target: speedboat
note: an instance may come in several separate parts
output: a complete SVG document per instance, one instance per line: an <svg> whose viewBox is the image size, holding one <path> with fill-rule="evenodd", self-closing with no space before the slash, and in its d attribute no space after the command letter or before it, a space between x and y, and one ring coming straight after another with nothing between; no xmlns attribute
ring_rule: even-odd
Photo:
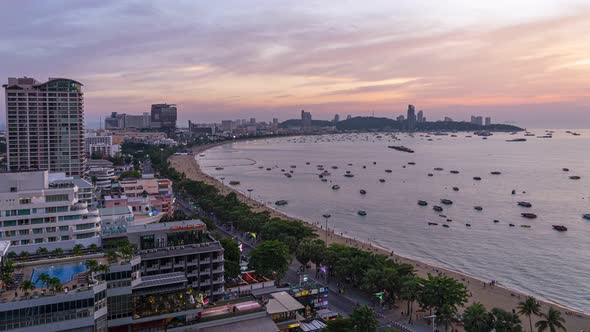
<svg viewBox="0 0 590 332"><path fill-rule="evenodd" d="M416 165L416 163L414 162L408 162L408 165Z"/></svg>
<svg viewBox="0 0 590 332"><path fill-rule="evenodd" d="M427 206L428 204L427 202L423 200L419 200L418 203L418 205L423 206Z"/></svg>
<svg viewBox="0 0 590 332"><path fill-rule="evenodd" d="M567 227L563 225L552 225L553 229L559 231L567 231Z"/></svg>
<svg viewBox="0 0 590 332"><path fill-rule="evenodd" d="M367 193L366 190L362 189L360 190L360 194L365 195Z"/></svg>
<svg viewBox="0 0 590 332"><path fill-rule="evenodd" d="M450 205L454 203L450 200L448 199L442 199L439 201L443 204Z"/></svg>
<svg viewBox="0 0 590 332"><path fill-rule="evenodd" d="M518 202L517 204L522 207L526 207L528 208L532 207L532 204L528 202L522 201Z"/></svg>
<svg viewBox="0 0 590 332"><path fill-rule="evenodd" d="M449 225L445 224L441 225L446 228L449 228Z"/></svg>
<svg viewBox="0 0 590 332"><path fill-rule="evenodd" d="M336 185L332 186L333 191L334 190L336 190L340 189L340 186L339 185Z"/></svg>
<svg viewBox="0 0 590 332"><path fill-rule="evenodd" d="M360 210L356 213L361 216L365 216L367 215L366 211L362 210Z"/></svg>
<svg viewBox="0 0 590 332"><path fill-rule="evenodd" d="M433 210L438 212L442 212L443 210L443 208L439 206L433 206Z"/></svg>
<svg viewBox="0 0 590 332"><path fill-rule="evenodd" d="M509 227L514 227L515 225L511 223L510 222Z"/></svg>
<svg viewBox="0 0 590 332"><path fill-rule="evenodd" d="M473 176L473 180L479 181L483 179L482 178L478 176L474 177Z"/></svg>
<svg viewBox="0 0 590 332"><path fill-rule="evenodd" d="M537 217L537 215L533 213L521 213L521 216L525 218L532 219L538 218Z"/></svg>
<svg viewBox="0 0 590 332"><path fill-rule="evenodd" d="M225 168L221 167L216 167L215 170L222 170Z"/></svg>
<svg viewBox="0 0 590 332"><path fill-rule="evenodd" d="M569 178L573 180L578 180L582 178L579 176L570 176Z"/></svg>
<svg viewBox="0 0 590 332"><path fill-rule="evenodd" d="M562 168L562 171L567 172L569 172L569 168Z"/></svg>
<svg viewBox="0 0 590 332"><path fill-rule="evenodd" d="M450 173L455 174L459 174L460 172L456 170L451 170Z"/></svg>
<svg viewBox="0 0 590 332"><path fill-rule="evenodd" d="M585 219L590 220L590 214L584 214L583 217Z"/></svg>
<svg viewBox="0 0 590 332"><path fill-rule="evenodd" d="M438 225L438 223L432 222L428 222L428 225L433 225L434 226Z"/></svg>
<svg viewBox="0 0 590 332"><path fill-rule="evenodd" d="M460 188L456 187L451 188L455 191L459 191L459 189Z"/></svg>
<svg viewBox="0 0 590 332"><path fill-rule="evenodd" d="M502 173L499 171L492 171L491 174L494 175L499 175Z"/></svg>
<svg viewBox="0 0 590 332"><path fill-rule="evenodd" d="M471 224L468 223L464 224L468 227L471 227Z"/></svg>
<svg viewBox="0 0 590 332"><path fill-rule="evenodd" d="M287 205L288 203L288 201L284 200L279 200L274 203L279 206Z"/></svg>
<svg viewBox="0 0 590 332"><path fill-rule="evenodd" d="M385 181L385 179L379 179L379 182L384 183Z"/></svg>
<svg viewBox="0 0 590 332"><path fill-rule="evenodd" d="M483 207L479 206L474 206L474 209L478 211L482 211L483 209Z"/></svg>
<svg viewBox="0 0 590 332"><path fill-rule="evenodd" d="M386 169L385 172L388 173L392 173L392 170L388 169Z"/></svg>
<svg viewBox="0 0 590 332"><path fill-rule="evenodd" d="M349 173L343 175L346 177L347 177L351 178L355 176L354 175Z"/></svg>
<svg viewBox="0 0 590 332"><path fill-rule="evenodd" d="M445 170L443 168L437 167L435 168L434 169L434 170L439 171Z"/></svg>
<svg viewBox="0 0 590 332"><path fill-rule="evenodd" d="M431 177L434 175L432 173L428 173L428 176Z"/></svg>
<svg viewBox="0 0 590 332"><path fill-rule="evenodd" d="M499 223L499 220L493 220L494 223Z"/></svg>

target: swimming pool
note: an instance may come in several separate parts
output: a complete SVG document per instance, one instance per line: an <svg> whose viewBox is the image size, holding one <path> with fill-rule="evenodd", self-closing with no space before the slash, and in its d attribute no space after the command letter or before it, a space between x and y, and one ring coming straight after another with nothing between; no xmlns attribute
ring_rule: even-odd
<svg viewBox="0 0 590 332"><path fill-rule="evenodd" d="M48 274L51 277L56 277L60 280L62 284L66 283L72 280L73 276L79 273L87 270L87 269L84 263L77 263L79 264L74 264L55 266L39 268L34 269L32 275L31 280L35 285L35 287L42 287L42 283L39 281L37 281L38 276L44 273Z"/></svg>

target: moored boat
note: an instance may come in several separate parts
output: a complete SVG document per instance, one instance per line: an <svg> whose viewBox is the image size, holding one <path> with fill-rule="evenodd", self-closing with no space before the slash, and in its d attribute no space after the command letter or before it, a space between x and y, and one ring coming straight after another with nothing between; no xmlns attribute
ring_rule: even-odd
<svg viewBox="0 0 590 332"><path fill-rule="evenodd" d="M439 201L443 204L448 205L452 205L453 203L454 202L448 199L442 199Z"/></svg>
<svg viewBox="0 0 590 332"><path fill-rule="evenodd" d="M443 208L440 206L433 206L433 210L439 212L443 211Z"/></svg>
<svg viewBox="0 0 590 332"><path fill-rule="evenodd" d="M411 149L403 146L389 146L387 147L398 151L400 151L410 153L414 153L414 150Z"/></svg>
<svg viewBox="0 0 590 332"><path fill-rule="evenodd" d="M573 180L578 180L582 178L579 176L570 176L569 178Z"/></svg>
<svg viewBox="0 0 590 332"><path fill-rule="evenodd" d="M525 207L529 208L533 206L532 205L530 202L521 201L517 203L518 206Z"/></svg>
<svg viewBox="0 0 590 332"><path fill-rule="evenodd" d="M367 215L366 211L362 210L360 210L356 213L361 216L365 216Z"/></svg>
<svg viewBox="0 0 590 332"><path fill-rule="evenodd" d="M451 188L455 191L459 191L459 189L460 188L456 187Z"/></svg>
<svg viewBox="0 0 590 332"><path fill-rule="evenodd" d="M478 176L474 177L473 176L473 180L479 181L483 179L482 178Z"/></svg>
<svg viewBox="0 0 590 332"><path fill-rule="evenodd" d="M235 185L233 186L238 185L240 184L240 181L230 181L229 184L231 185Z"/></svg>
<svg viewBox="0 0 590 332"><path fill-rule="evenodd" d="M288 203L288 201L286 200L279 200L275 202L275 205L281 206L289 204Z"/></svg>
<svg viewBox="0 0 590 332"><path fill-rule="evenodd" d="M585 219L590 220L590 214L584 214L583 217Z"/></svg>
<svg viewBox="0 0 590 332"><path fill-rule="evenodd" d="M341 188L340 187L339 185L333 185L332 188L333 190L337 190Z"/></svg>
<svg viewBox="0 0 590 332"><path fill-rule="evenodd" d="M451 170L450 173L455 174L459 174L460 172L456 170Z"/></svg>
<svg viewBox="0 0 590 332"><path fill-rule="evenodd" d="M552 228L555 230L560 231L564 232L562 231L566 231L568 230L566 226L562 225L552 225Z"/></svg>
<svg viewBox="0 0 590 332"><path fill-rule="evenodd" d="M423 200L419 200L418 203L418 205L423 206L427 206L428 204L427 202Z"/></svg>
<svg viewBox="0 0 590 332"><path fill-rule="evenodd" d="M428 225L434 226L438 225L438 223L432 222L428 222Z"/></svg>
<svg viewBox="0 0 590 332"><path fill-rule="evenodd" d="M385 181L385 179L379 179L379 182L384 183Z"/></svg>
<svg viewBox="0 0 590 332"><path fill-rule="evenodd" d="M478 211L482 211L483 209L483 207L479 206L474 206L474 209Z"/></svg>
<svg viewBox="0 0 590 332"><path fill-rule="evenodd" d="M521 213L521 216L525 218L532 219L538 218L537 217L537 215L533 213Z"/></svg>
<svg viewBox="0 0 590 332"><path fill-rule="evenodd" d="M494 175L499 175L502 173L499 171L492 171L491 174Z"/></svg>

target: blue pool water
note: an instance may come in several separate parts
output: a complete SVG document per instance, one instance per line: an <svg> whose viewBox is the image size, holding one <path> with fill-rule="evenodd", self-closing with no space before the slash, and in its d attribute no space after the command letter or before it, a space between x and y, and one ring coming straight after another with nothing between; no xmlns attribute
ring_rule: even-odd
<svg viewBox="0 0 590 332"><path fill-rule="evenodd" d="M32 274L31 281L35 283L35 287L42 287L41 281L37 281L38 276L44 273L48 274L51 277L58 277L62 284L71 281L74 275L87 270L85 264L79 263L80 264L63 265L55 267L55 266L39 268L34 269Z"/></svg>

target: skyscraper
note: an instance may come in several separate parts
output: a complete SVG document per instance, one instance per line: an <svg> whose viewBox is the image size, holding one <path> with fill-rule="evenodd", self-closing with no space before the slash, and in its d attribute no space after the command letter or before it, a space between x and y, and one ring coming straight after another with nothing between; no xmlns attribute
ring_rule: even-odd
<svg viewBox="0 0 590 332"><path fill-rule="evenodd" d="M32 78L8 78L8 84L4 84L6 105L8 171L48 170L54 172L64 172L69 176L82 177L86 176L86 158L84 148L84 121L82 84L74 80L62 78L50 78L47 82L41 83Z"/></svg>
<svg viewBox="0 0 590 332"><path fill-rule="evenodd" d="M305 112L303 109L301 112L302 128L305 130L307 130L311 129L312 125L312 116L310 112Z"/></svg>
<svg viewBox="0 0 590 332"><path fill-rule="evenodd" d="M339 114L335 114L334 117L333 122L335 123L339 122Z"/></svg>
<svg viewBox="0 0 590 332"><path fill-rule="evenodd" d="M422 110L420 110L417 114L417 122L420 123L424 122L425 121L424 114Z"/></svg>
<svg viewBox="0 0 590 332"><path fill-rule="evenodd" d="M176 129L177 113L177 108L175 104L152 104L151 107L151 124L152 128L160 128L168 132L172 132Z"/></svg>
<svg viewBox="0 0 590 332"><path fill-rule="evenodd" d="M491 117L485 117L485 125L487 126L491 125Z"/></svg>
<svg viewBox="0 0 590 332"><path fill-rule="evenodd" d="M414 131L416 127L416 118L415 109L414 105L410 105L412 104L408 105L407 116L407 127L408 131Z"/></svg>

